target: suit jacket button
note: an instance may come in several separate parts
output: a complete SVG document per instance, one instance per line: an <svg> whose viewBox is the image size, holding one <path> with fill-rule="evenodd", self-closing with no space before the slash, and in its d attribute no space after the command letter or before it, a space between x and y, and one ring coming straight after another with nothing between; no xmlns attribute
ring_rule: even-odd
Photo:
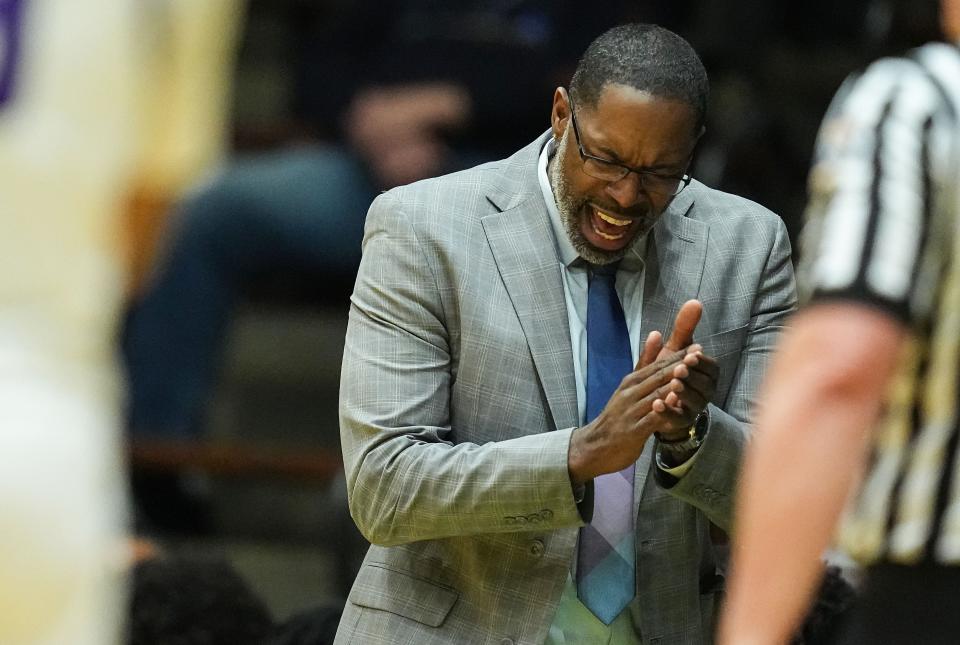
<svg viewBox="0 0 960 645"><path fill-rule="evenodd" d="M542 540L536 539L531 542L529 548L529 552L533 557L538 558L542 556L545 551L545 546Z"/></svg>

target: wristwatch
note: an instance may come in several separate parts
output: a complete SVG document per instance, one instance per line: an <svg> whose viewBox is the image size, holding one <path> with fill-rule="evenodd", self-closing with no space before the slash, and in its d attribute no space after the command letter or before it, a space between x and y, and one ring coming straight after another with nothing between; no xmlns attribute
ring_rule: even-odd
<svg viewBox="0 0 960 645"><path fill-rule="evenodd" d="M699 448L703 441L709 422L709 416L706 407L698 415L689 429L688 436L677 440L668 440L663 438L659 433L655 433L660 449L666 453L671 457L676 458L689 456Z"/></svg>

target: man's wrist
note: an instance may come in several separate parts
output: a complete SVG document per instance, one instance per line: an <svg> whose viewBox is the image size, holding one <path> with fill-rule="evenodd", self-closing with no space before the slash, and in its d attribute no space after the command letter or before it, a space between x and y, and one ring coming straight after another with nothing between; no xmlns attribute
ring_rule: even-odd
<svg viewBox="0 0 960 645"><path fill-rule="evenodd" d="M662 455L668 467L674 467L687 461L691 456L697 452L704 439L709 422L708 412L706 408L699 413L691 426L681 433L670 435L663 433L656 433L658 444L658 456Z"/></svg>
<svg viewBox="0 0 960 645"><path fill-rule="evenodd" d="M570 436L568 447L568 472L571 482L574 487L581 486L593 478L588 471L587 473L586 450L582 437L587 426L583 426L574 429Z"/></svg>
<svg viewBox="0 0 960 645"><path fill-rule="evenodd" d="M684 429L672 430L668 432L655 432L654 434L657 440L662 444L667 445L683 443L689 439L694 433L694 424Z"/></svg>

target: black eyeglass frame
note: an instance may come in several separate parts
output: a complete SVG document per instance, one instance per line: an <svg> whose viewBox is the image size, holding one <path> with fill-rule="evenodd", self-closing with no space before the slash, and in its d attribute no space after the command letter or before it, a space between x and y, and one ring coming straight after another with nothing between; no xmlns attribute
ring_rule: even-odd
<svg viewBox="0 0 960 645"><path fill-rule="evenodd" d="M587 153L583 146L575 114L574 105L568 91L567 100L570 110L571 120L579 153L583 162L584 172L592 177L613 183L619 181L632 172L638 175L641 185L647 192L663 196L672 197L678 195L691 182L692 177L686 173L681 176L666 175L639 168L634 168L612 160L606 159ZM590 173L588 159L601 164L601 168L617 169L622 172L617 176L600 176ZM666 193L655 186L649 186L649 181L675 180L677 184L675 190Z"/></svg>

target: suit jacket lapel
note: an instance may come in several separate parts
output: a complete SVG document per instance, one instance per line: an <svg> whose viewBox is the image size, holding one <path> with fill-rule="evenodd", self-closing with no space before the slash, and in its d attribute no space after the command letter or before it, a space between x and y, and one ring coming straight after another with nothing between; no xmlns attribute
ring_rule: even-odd
<svg viewBox="0 0 960 645"><path fill-rule="evenodd" d="M695 183L677 196L661 217L651 233L646 253L643 306L641 317L641 344L652 330L662 331L665 340L670 335L675 317L681 305L688 300L698 296L706 255L709 226L688 216L693 206L698 190ZM635 482L634 504L638 506L651 464L654 439L650 438L637 464Z"/></svg>
<svg viewBox="0 0 960 645"><path fill-rule="evenodd" d="M503 211L482 217L482 224L502 279L525 334L533 362L552 415L555 429L579 425L572 354L563 283L548 214L537 179L536 166L538 155L544 141L543 137L511 158L503 174L504 182L512 184L507 191L505 185L490 194L490 201Z"/></svg>
<svg viewBox="0 0 960 645"><path fill-rule="evenodd" d="M688 212L693 206L693 196L680 202L680 197L686 196L685 190L664 213L652 232L646 254L644 296L641 325L642 339L653 330L660 330L666 339L671 332L676 313L684 302L698 296L705 261L709 229L708 225L687 217Z"/></svg>

